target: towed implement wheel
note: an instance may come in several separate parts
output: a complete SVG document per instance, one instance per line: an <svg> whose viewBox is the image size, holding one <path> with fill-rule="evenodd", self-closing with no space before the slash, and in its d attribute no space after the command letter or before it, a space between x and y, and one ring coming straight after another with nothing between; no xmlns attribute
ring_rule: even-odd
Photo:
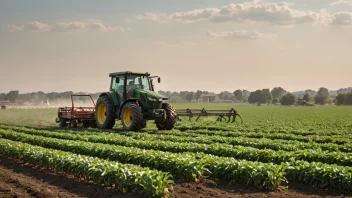
<svg viewBox="0 0 352 198"><path fill-rule="evenodd" d="M78 124L76 120L71 120L69 126L69 128L77 128Z"/></svg>
<svg viewBox="0 0 352 198"><path fill-rule="evenodd" d="M107 96L103 96L99 98L96 105L96 126L101 129L112 129L115 124L114 111L114 107L112 103L108 97Z"/></svg>
<svg viewBox="0 0 352 198"><path fill-rule="evenodd" d="M60 119L59 126L61 128L67 128L68 124L67 126L67 120L65 119Z"/></svg>
<svg viewBox="0 0 352 198"><path fill-rule="evenodd" d="M121 118L122 124L125 130L132 131L137 131L143 128L145 122L144 121L142 112L140 107L137 105L133 103L127 103L123 108L121 112Z"/></svg>
<svg viewBox="0 0 352 198"><path fill-rule="evenodd" d="M175 110L172 105L167 103L163 103L162 106L166 113L166 119L164 120L155 120L156 125L159 130L170 130L174 128L176 121L176 114Z"/></svg>

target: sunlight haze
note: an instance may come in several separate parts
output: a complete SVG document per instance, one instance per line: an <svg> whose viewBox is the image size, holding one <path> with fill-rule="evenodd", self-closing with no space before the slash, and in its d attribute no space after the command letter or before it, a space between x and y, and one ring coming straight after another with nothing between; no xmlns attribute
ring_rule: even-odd
<svg viewBox="0 0 352 198"><path fill-rule="evenodd" d="M352 86L351 74L352 70L351 54L352 44L352 1L327 0L323 1L235 1L220 0L136 1L89 1L77 0L73 1L15 0L10 1L0 0L0 92L5 93L11 90L18 90L22 93L39 91L50 92L76 91L97 92L109 90L109 72L127 71L148 72L161 77L161 83L155 86L157 90L179 91L184 90L190 91L203 90L218 92L226 90L246 89L252 91L259 89L280 86L289 91L296 91L324 87L333 90Z"/></svg>

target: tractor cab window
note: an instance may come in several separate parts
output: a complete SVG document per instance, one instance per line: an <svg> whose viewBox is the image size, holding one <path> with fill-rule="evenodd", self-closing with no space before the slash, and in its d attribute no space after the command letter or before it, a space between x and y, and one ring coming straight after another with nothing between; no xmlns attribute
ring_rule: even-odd
<svg viewBox="0 0 352 198"><path fill-rule="evenodd" d="M148 90L150 90L149 81L148 77L144 76L134 75L129 75L131 76L127 76L127 90L129 90L137 88Z"/></svg>
<svg viewBox="0 0 352 198"><path fill-rule="evenodd" d="M114 77L112 80L112 89L117 92L120 97L123 98L124 96L124 81L125 77L123 76L118 76L119 78L119 83L116 83L116 78L118 77Z"/></svg>

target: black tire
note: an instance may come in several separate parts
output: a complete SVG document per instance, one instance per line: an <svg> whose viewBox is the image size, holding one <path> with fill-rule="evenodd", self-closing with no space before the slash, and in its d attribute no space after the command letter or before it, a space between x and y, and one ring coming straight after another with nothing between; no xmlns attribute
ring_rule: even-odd
<svg viewBox="0 0 352 198"><path fill-rule="evenodd" d="M162 106L162 107L166 112L166 119L164 120L155 120L156 125L159 130L170 130L174 128L176 121L176 117L177 115L175 110L172 105L167 103L163 103Z"/></svg>
<svg viewBox="0 0 352 198"><path fill-rule="evenodd" d="M97 128L102 129L111 129L113 128L115 124L114 107L112 101L110 100L108 96L103 96L99 98L96 104L96 110L95 108L96 114L96 122Z"/></svg>
<svg viewBox="0 0 352 198"><path fill-rule="evenodd" d="M134 103L126 103L122 109L121 114L121 121L123 126L125 130L130 131L138 131L143 127L144 121L142 112L141 107Z"/></svg>
<svg viewBox="0 0 352 198"><path fill-rule="evenodd" d="M142 122L141 128L145 128L147 124L147 120L144 119Z"/></svg>
<svg viewBox="0 0 352 198"><path fill-rule="evenodd" d="M65 119L61 119L59 125L60 128L67 128L67 120Z"/></svg>

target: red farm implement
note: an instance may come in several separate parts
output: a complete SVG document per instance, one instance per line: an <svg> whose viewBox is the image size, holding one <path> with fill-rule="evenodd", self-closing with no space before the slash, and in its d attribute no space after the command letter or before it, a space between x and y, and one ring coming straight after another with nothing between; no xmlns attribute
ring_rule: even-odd
<svg viewBox="0 0 352 198"><path fill-rule="evenodd" d="M95 103L91 95L71 95L71 99L72 105L71 107L59 107L58 110L58 118L55 119L56 123L60 123L58 127L64 128L68 127L72 128L76 128L79 124L83 124L83 127L87 128L89 127L96 128L95 111ZM74 99L74 97L80 97L81 101L85 101L81 99L84 98L89 98L93 105L93 106L89 107L75 106Z"/></svg>

